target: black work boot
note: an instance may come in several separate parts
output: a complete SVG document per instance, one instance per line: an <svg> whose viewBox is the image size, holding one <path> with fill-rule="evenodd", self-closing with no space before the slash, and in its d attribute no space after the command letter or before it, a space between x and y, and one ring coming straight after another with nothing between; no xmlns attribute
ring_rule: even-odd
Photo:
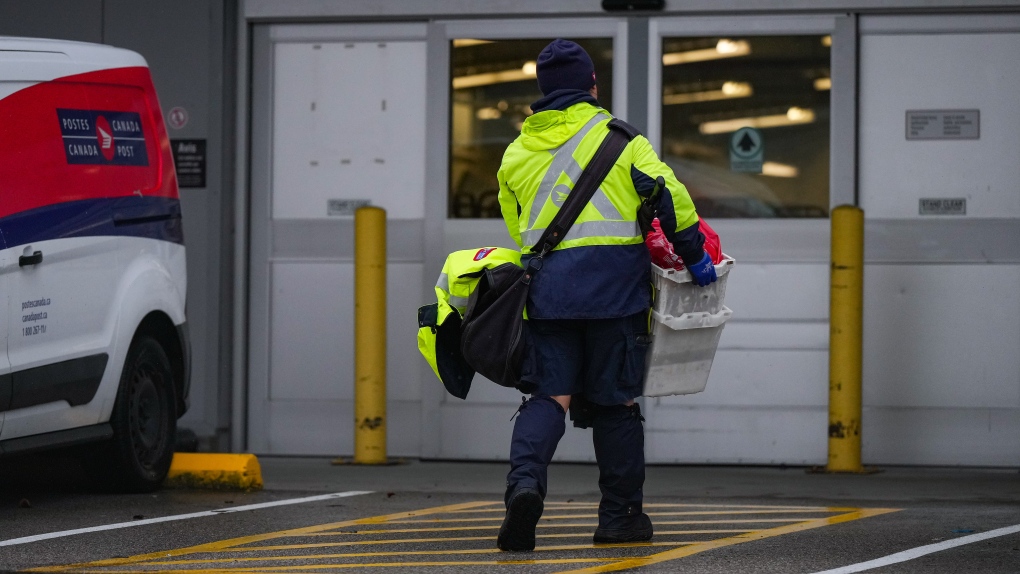
<svg viewBox="0 0 1020 574"><path fill-rule="evenodd" d="M593 540L596 543L618 543L648 541L653 537L653 529L651 521L647 514L643 513L639 505L627 507L625 515L615 517L603 523L603 519L600 514L600 525L595 532Z"/></svg>
<svg viewBox="0 0 1020 574"><path fill-rule="evenodd" d="M497 541L498 548L505 551L532 551L535 546L535 528L544 508L543 501L547 491L547 469L565 429L565 411L552 397L537 395L525 401L518 411L510 449L510 471L507 476L507 487L505 495L507 514L501 527Z"/></svg>
<svg viewBox="0 0 1020 574"><path fill-rule="evenodd" d="M522 489L511 497L504 520L500 528L497 540L497 547L504 551L532 551L535 547L535 529L544 509L543 497L536 491L531 489Z"/></svg>
<svg viewBox="0 0 1020 574"><path fill-rule="evenodd" d="M644 471L644 440L641 414L639 406L635 404L630 406L619 405L600 408L593 422L593 439L598 466L600 471L599 484L602 497L599 507L599 524L594 537L595 543L648 541L653 535L651 519L642 510Z"/></svg>

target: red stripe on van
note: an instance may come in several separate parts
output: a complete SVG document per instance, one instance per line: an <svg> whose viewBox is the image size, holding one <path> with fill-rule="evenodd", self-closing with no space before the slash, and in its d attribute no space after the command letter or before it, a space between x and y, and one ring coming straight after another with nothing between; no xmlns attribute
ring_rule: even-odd
<svg viewBox="0 0 1020 574"><path fill-rule="evenodd" d="M0 120L4 127L4 137L0 138L0 217L54 204L98 198L111 198L134 195L179 198L169 140L162 119L162 115L148 67L130 67L87 72L33 85L0 99ZM57 109L137 113L142 125L147 165L103 165L100 158L96 164L69 163Z"/></svg>

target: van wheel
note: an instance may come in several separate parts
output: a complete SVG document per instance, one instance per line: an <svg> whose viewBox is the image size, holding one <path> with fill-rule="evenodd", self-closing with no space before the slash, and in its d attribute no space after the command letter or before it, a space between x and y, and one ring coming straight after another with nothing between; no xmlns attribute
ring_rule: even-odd
<svg viewBox="0 0 1020 574"><path fill-rule="evenodd" d="M135 492L149 492L157 489L166 477L173 457L176 429L176 414L173 376L169 360L161 345L152 337L140 336L133 343L128 352L111 420L114 436L106 457L114 472L113 480L124 490Z"/></svg>

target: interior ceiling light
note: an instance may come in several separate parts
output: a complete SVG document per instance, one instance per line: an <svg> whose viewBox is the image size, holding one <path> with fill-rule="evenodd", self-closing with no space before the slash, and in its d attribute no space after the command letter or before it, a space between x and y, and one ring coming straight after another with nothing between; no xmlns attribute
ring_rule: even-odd
<svg viewBox="0 0 1020 574"><path fill-rule="evenodd" d="M536 62L530 61L524 64L521 68L494 72L462 76L453 78L452 83L454 89L463 89L503 83L533 79L537 77L536 70Z"/></svg>
<svg viewBox="0 0 1020 574"><path fill-rule="evenodd" d="M744 56L751 54L751 48L749 42L742 40L735 41L727 39L720 39L715 48L711 48L669 53L663 54L662 61L664 66Z"/></svg>
<svg viewBox="0 0 1020 574"><path fill-rule="evenodd" d="M724 83L721 89L695 92L680 93L664 95L663 100L663 105L687 104L691 103L747 97L753 95L753 89L750 83L729 81Z"/></svg>
<svg viewBox="0 0 1020 574"><path fill-rule="evenodd" d="M762 175L774 177L793 178L797 177L799 174L799 170L796 166L774 162L764 162L762 165Z"/></svg>
<svg viewBox="0 0 1020 574"><path fill-rule="evenodd" d="M741 51L742 47L740 42L735 42L728 39L720 39L717 43L716 50L721 54L733 54ZM742 41L743 47L747 47L747 43Z"/></svg>
<svg viewBox="0 0 1020 574"><path fill-rule="evenodd" d="M495 107L484 107L477 110L476 114L476 118L480 120L492 120L499 119L502 115L501 111Z"/></svg>
<svg viewBox="0 0 1020 574"><path fill-rule="evenodd" d="M788 109L786 116L790 121L800 123L809 123L814 121L814 114L812 110L802 108L793 106Z"/></svg>
<svg viewBox="0 0 1020 574"><path fill-rule="evenodd" d="M453 39L453 47L456 48L468 47L478 45L494 43L492 41L476 39Z"/></svg>
<svg viewBox="0 0 1020 574"><path fill-rule="evenodd" d="M832 45L832 36L830 35L826 35L821 38L821 44L826 47L831 47Z"/></svg>
<svg viewBox="0 0 1020 574"><path fill-rule="evenodd" d="M796 107L790 107L786 114L781 114L705 122L699 125L699 132L707 135L733 132L743 127L752 127L761 129L811 123L815 120L814 110Z"/></svg>
<svg viewBox="0 0 1020 574"><path fill-rule="evenodd" d="M832 83L831 78L819 78L814 81L814 89L818 91L826 91L831 90Z"/></svg>

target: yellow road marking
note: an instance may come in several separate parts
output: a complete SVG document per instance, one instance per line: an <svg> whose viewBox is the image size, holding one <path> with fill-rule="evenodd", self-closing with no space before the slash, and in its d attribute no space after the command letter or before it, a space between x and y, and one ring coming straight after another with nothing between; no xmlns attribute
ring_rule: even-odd
<svg viewBox="0 0 1020 574"><path fill-rule="evenodd" d="M350 532L332 532L318 533L307 536L324 537L332 537L350 535L421 532L463 531L470 530L493 530L498 528L499 524L494 524L485 526L454 526L448 527L393 529L367 530L362 530ZM598 523L592 522L589 523L538 524L536 528L594 528Z"/></svg>
<svg viewBox="0 0 1020 574"><path fill-rule="evenodd" d="M851 512L857 510L856 508L834 507L832 508L804 509L777 509L769 510L765 509L755 510L693 510L670 512L650 512L644 513L650 516L705 516L728 515L769 514L794 514L810 512ZM560 514L547 517L543 515L544 519L554 520L562 518L583 518L596 516L591 514ZM507 509L501 508L493 510L481 510L476 512L497 512L504 515ZM464 521L473 520L493 520L486 518L465 518ZM467 513L452 512L449 514L465 514Z"/></svg>
<svg viewBox="0 0 1020 574"><path fill-rule="evenodd" d="M258 572L262 573L277 572L289 572L305 570L327 570L365 568L378 568L389 567L404 568L426 566L475 566L562 564L604 562L617 562L620 558L571 558L567 559L500 560L492 561L458 561L363 563L340 564L298 565L290 566L260 567L195 569L175 569L171 571L177 574L209 574ZM115 570L119 574L152 574L155 570ZM109 570L76 570L77 573L84 573L107 574Z"/></svg>
<svg viewBox="0 0 1020 574"><path fill-rule="evenodd" d="M821 518L786 516L771 518L732 518L661 521L655 525L729 524L786 523L763 531L751 528L657 531L656 537L688 535L737 534L713 540L657 540L653 542L608 545L574 544L537 546L538 552L559 552L617 548L670 547L665 551L638 557L578 557L468 561L391 562L318 564L301 564L294 561L311 561L434 555L445 556L493 554L512 557L494 548L453 548L442 550L412 550L318 554L259 555L265 553L313 549L472 541L494 541L496 536L478 536L353 540L310 544L258 545L282 538L389 534L494 530L501 517L479 518L431 519L423 517L481 512L505 512L500 501L478 501L437 507L235 538L180 549L64 566L35 568L34 572L61 572L66 571L128 574L133 571L152 573L156 567L207 566L199 569L172 569L177 574L209 574L213 573L323 571L360 568L408 568L432 566L484 566L546 564L573 564L583 567L570 573L611 572L678 559L712 549L892 512L897 509L865 509L834 507L715 505L719 510L660 512L649 512L654 516L720 515L725 516L771 515L822 512L844 512L840 515ZM544 517L538 528L585 528L585 532L558 532L537 534L538 539L590 538L592 523L561 522L557 524L549 521L595 518L596 514L558 514ZM390 525L460 523L492 523L494 524L413 528L377 528ZM705 508L709 505L648 504L648 508ZM281 561L291 564L275 566L261 564ZM230 563L243 563L249 567L230 567ZM370 530L357 530L359 526L377 526ZM336 531L351 527L351 532ZM135 566L127 571L123 566Z"/></svg>
<svg viewBox="0 0 1020 574"><path fill-rule="evenodd" d="M100 566L113 566L136 563L147 560L202 552L217 551L234 546L272 539L284 535L292 535L300 533L311 533L360 524L376 524L390 520L453 511L490 504L486 502L467 502L419 510L345 521L320 525L228 539L169 551L162 551L125 558L117 558L59 566L42 567L26 570L32 572L56 572Z"/></svg>
<svg viewBox="0 0 1020 574"><path fill-rule="evenodd" d="M209 552L219 552L224 553L241 552L291 550L373 545L382 544L405 544L419 542L439 542L496 540L496 536L483 536L479 537L450 537L395 539L389 540L365 540L308 544L271 545L263 546L250 546L226 548Z"/></svg>
<svg viewBox="0 0 1020 574"><path fill-rule="evenodd" d="M811 511L851 510L853 509L826 507L822 506L744 505L712 504L649 503L643 503L643 508L719 508L742 509L780 509L801 510L806 512ZM568 510L572 508L598 508L599 503L567 503L545 502L545 510ZM494 505L498 504L499 508L487 508L469 509L450 512L450 514L479 513L504 513L505 509L502 502L490 502Z"/></svg>
<svg viewBox="0 0 1020 574"><path fill-rule="evenodd" d="M625 559L615 563L597 567L563 572L557 574L592 574L630 569L673 560L710 550L723 547L801 531L898 511L899 509L862 509L832 517L817 519L760 531L751 532L732 537L699 543L655 554L645 557Z"/></svg>
<svg viewBox="0 0 1020 574"><path fill-rule="evenodd" d="M670 531L656 531L655 536L694 534L727 533L733 533L750 532L753 530L743 529L737 529L733 530L692 530ZM594 534L591 531L584 533L566 533L544 534L536 534L536 538L557 538L580 537L590 537Z"/></svg>
<svg viewBox="0 0 1020 574"><path fill-rule="evenodd" d="M837 507L821 507L815 510L795 509L770 509L748 510L736 510L732 511L724 510L698 511L664 512L652 512L646 513L650 516L698 515L742 515L765 514L790 514L804 512L846 512L859 510L857 508Z"/></svg>
<svg viewBox="0 0 1020 574"><path fill-rule="evenodd" d="M680 503L643 503L642 506L646 508L719 508L742 509L788 509L809 511L830 510L838 507L816 506L790 505L745 505L723 504L702 504Z"/></svg>
<svg viewBox="0 0 1020 574"><path fill-rule="evenodd" d="M788 517L786 518L754 519L737 519L715 520L662 521L655 521L655 524L662 525L703 524L733 524L756 523L779 523L804 521L814 519L809 517Z"/></svg>
<svg viewBox="0 0 1020 574"><path fill-rule="evenodd" d="M147 561L144 565L181 565L241 562L284 561L300 560L373 557L430 555L434 554L445 555L461 555L500 554L504 552L496 548L472 549L435 551L423 550L376 552L334 553L328 554L297 555L262 557L240 557L155 561ZM650 541L646 542L611 544L579 544L544 546L536 546L534 552L549 552L619 548L635 548L661 546L675 546L689 544L697 544L697 542L674 542Z"/></svg>
<svg viewBox="0 0 1020 574"><path fill-rule="evenodd" d="M353 536L375 534L403 533L426 532L461 531L474 530L483 530L490 531L496 529L499 525L492 525L490 526L467 526L455 527L421 528L387 529L371 530L361 530L353 532L340 532L322 533L315 535L320 537L331 536L342 536L349 535ZM596 524L555 524L543 525L539 524L537 528L557 528L578 527L591 528Z"/></svg>
<svg viewBox="0 0 1020 574"><path fill-rule="evenodd" d="M789 517L785 518L730 518L722 520L682 520L666 522L657 520L655 524L738 524L760 522L800 522L806 520L814 520L814 518L804 517ZM392 520L386 524L421 524L463 522L491 522L498 525L503 521L503 517L495 517L491 518L440 518L428 520ZM568 520L572 518L598 518L593 514L583 515L579 514L575 516L543 516L541 520ZM332 532L323 532L315 535L328 535Z"/></svg>
<svg viewBox="0 0 1020 574"><path fill-rule="evenodd" d="M476 530L494 530L497 525L489 526L448 527L432 528L392 529L364 530L349 532L319 533L314 536L356 536L382 534L399 533L432 532ZM597 526L597 524L571 524L539 524L536 528L591 528ZM745 532L749 529L741 529L739 530L710 530L688 531L689 533L732 532ZM661 522L657 524L665 524Z"/></svg>
<svg viewBox="0 0 1020 574"><path fill-rule="evenodd" d="M707 508L736 509L740 511L753 511L757 509L773 512L788 512L792 511L807 512L832 512L857 510L852 508L838 507L809 507L787 506L741 505L700 505L642 504L646 508ZM599 504L589 503L571 503L566 505L551 503L545 505L546 510L569 510L573 508L579 510L589 508L599 509ZM489 505L499 505L499 508L489 509L485 508L467 509L450 512L449 514L470 514L494 512L503 513L507 511L502 502L490 502ZM704 511L709 514L735 514L732 512L716 512Z"/></svg>
<svg viewBox="0 0 1020 574"><path fill-rule="evenodd" d="M418 538L364 540L307 544L274 545L260 546L244 546L225 548L218 550L204 550L200 552L244 552L278 550L289 550L353 546L394 544L408 544L420 542L444 542L496 540L496 535L488 536ZM536 534L536 538L588 538L592 537L592 532L579 533ZM664 531L655 533L660 536L696 533L696 531ZM718 531L703 531L703 533L718 532L732 533L739 532L751 532L745 528L740 530Z"/></svg>

